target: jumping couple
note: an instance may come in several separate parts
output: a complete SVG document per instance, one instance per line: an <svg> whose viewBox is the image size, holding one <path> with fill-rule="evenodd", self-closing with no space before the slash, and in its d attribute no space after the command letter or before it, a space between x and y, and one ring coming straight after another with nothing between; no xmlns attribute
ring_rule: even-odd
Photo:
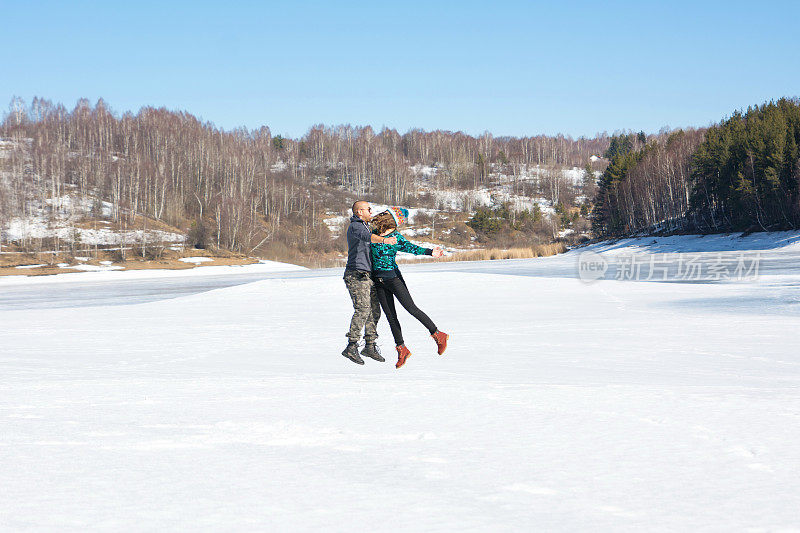
<svg viewBox="0 0 800 533"><path fill-rule="evenodd" d="M374 216L370 204L365 201L356 201L351 208L353 213L347 232L348 258L344 274L344 281L352 299L354 312L347 335L348 343L342 355L354 362L363 365L362 355L381 362L385 361L376 344L378 335L376 326L383 308L393 334L398 356L396 368L402 367L412 352L405 346L395 306L395 298L413 316L427 328L436 344L439 356L445 352L449 335L439 331L431 319L414 304L405 282L396 264L395 257L398 251L419 255L431 255L439 258L444 254L440 248L423 248L407 241L396 229L408 220L408 210L394 206ZM363 328L365 345L359 356L358 344Z"/></svg>

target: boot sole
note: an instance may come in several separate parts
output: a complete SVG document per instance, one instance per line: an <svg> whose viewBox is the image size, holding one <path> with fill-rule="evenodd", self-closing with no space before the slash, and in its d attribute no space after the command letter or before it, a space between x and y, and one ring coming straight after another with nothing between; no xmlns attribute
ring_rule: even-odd
<svg viewBox="0 0 800 533"><path fill-rule="evenodd" d="M344 352L341 354L347 359L352 361L353 362L360 365L364 365L365 364L363 360L359 359L355 359L350 357Z"/></svg>

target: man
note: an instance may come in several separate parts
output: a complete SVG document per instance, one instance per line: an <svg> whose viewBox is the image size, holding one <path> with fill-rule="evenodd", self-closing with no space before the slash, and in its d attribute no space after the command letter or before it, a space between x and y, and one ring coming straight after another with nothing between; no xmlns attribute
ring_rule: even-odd
<svg viewBox="0 0 800 533"><path fill-rule="evenodd" d="M397 244L396 237L386 238L371 233L367 223L372 220L371 205L365 201L356 201L351 208L353 213L347 232L348 258L344 274L344 281L353 302L354 312L347 335L348 343L342 355L361 366L365 363L358 352L358 342L363 328L365 344L361 355L381 362L385 361L375 344L378 336L376 327L380 316L380 308L375 288L371 276L372 266L370 248L371 243Z"/></svg>

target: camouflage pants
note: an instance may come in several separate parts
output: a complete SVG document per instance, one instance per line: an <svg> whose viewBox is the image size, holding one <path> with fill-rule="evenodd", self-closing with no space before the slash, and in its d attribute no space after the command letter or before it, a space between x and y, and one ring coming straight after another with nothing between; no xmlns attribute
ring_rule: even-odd
<svg viewBox="0 0 800 533"><path fill-rule="evenodd" d="M381 311L373 281L368 273L357 271L347 271L343 279L353 301L354 313L352 317L349 330L346 335L350 342L358 342L361 336L361 329L365 329L364 338L366 342L375 342L378 336L376 327L381 315Z"/></svg>

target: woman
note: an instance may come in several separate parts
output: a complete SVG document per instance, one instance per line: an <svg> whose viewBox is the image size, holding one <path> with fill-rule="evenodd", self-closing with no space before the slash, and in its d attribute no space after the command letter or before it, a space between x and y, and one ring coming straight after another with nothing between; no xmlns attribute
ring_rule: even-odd
<svg viewBox="0 0 800 533"><path fill-rule="evenodd" d="M443 254L440 248L430 249L420 247L409 242L397 231L397 227L407 220L408 210L396 207L391 207L372 219L373 232L383 237L396 237L397 244L387 244L375 243L371 244L372 272L379 302L388 320L396 345L398 356L396 368L400 368L411 354L404 343L401 329L397 316L394 300L396 298L405 309L428 329L437 346L438 355L443 354L447 346L448 335L438 330L430 318L415 305L395 261L395 257L398 251L419 255L430 255L440 258Z"/></svg>

